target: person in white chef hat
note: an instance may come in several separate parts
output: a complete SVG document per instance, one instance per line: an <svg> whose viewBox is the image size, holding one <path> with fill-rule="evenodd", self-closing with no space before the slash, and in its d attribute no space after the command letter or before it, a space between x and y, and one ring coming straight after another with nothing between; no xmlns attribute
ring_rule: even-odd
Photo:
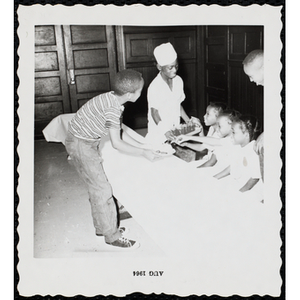
<svg viewBox="0 0 300 300"><path fill-rule="evenodd" d="M148 100L148 132L146 138L148 143L153 144L163 143L166 139L165 133L172 129L175 126L179 126L181 117L187 124L192 120L197 122L196 118L189 118L181 104L184 101L185 97L183 86L183 81L181 77L177 75L178 65L177 54L171 43L164 43L154 48L154 54L157 64L158 74L151 83L148 88L147 98Z"/></svg>

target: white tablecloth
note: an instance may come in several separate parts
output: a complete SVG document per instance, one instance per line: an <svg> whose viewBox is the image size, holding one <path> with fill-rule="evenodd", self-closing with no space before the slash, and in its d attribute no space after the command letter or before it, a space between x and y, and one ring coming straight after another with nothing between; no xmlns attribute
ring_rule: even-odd
<svg viewBox="0 0 300 300"><path fill-rule="evenodd" d="M114 195L128 210L134 218L165 253L167 258L175 261L174 267L179 268L187 282L199 281L199 289L207 294L231 295L232 293L242 295L261 294L280 294L281 281L279 270L281 265L280 252L281 240L279 235L281 224L279 211L281 206L271 201L265 201L263 205L251 191L243 194L235 190L230 178L219 180L213 179L211 170L195 168L195 162L188 163L174 156L168 157L156 162L151 162L142 157L130 156L113 149L107 136L102 142L102 152L104 168L113 188ZM64 141L66 125L71 115L58 116L44 131L45 136L48 141ZM133 137L143 142L143 137L124 125L125 130Z"/></svg>
<svg viewBox="0 0 300 300"><path fill-rule="evenodd" d="M56 117L43 129L43 134L47 142L60 142L64 144L66 136L68 129L68 125L71 120L74 116L75 114L74 113L70 114L63 114Z"/></svg>

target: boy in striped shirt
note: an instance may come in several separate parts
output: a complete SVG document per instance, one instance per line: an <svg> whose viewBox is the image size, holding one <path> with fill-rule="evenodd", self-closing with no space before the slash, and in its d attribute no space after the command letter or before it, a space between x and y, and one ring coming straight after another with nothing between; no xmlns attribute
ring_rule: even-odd
<svg viewBox="0 0 300 300"><path fill-rule="evenodd" d="M101 94L91 99L79 109L70 123L69 129L65 143L66 149L74 165L81 177L87 185L91 207L94 226L98 236L104 236L106 244L123 249L133 249L139 247L139 242L126 239L123 235L127 229L123 227L118 228L117 221L117 209L113 198L111 185L108 181L103 168L101 155L98 150L102 137L109 133L113 148L132 155L143 156L151 161L158 159L160 156L151 150L143 149L141 144L134 140L129 144L122 140L120 133L121 127L121 117L124 109L123 104L127 102L135 102L140 96L144 83L144 81L140 73L133 70L124 70L116 74L112 87L112 91L107 93Z"/></svg>

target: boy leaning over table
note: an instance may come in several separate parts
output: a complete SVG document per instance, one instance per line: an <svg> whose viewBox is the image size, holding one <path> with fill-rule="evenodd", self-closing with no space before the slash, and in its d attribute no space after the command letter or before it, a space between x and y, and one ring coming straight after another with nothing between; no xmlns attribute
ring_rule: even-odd
<svg viewBox="0 0 300 300"><path fill-rule="evenodd" d="M144 83L141 73L131 70L124 70L116 74L112 86L112 91L94 97L79 109L71 121L65 142L65 146L73 164L81 177L88 187L89 199L91 207L93 222L97 236L104 236L106 244L119 249L134 249L140 246L137 241L127 239L124 235L127 232L125 227L118 228L117 221L117 208L113 198L112 188L107 178L103 168L101 154L99 151L99 147L102 137L109 134L113 148L126 153L139 156L143 156L149 160L154 161L161 157L151 150L142 148L144 146L128 136L131 144L124 141L121 136L121 117L124 109L123 104L127 102L135 102L140 96Z"/></svg>

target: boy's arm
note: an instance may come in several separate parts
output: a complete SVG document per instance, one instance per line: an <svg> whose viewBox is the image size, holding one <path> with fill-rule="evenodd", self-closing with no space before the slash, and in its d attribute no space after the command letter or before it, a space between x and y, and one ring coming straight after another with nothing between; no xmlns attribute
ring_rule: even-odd
<svg viewBox="0 0 300 300"><path fill-rule="evenodd" d="M123 141L127 143L127 142L132 145L136 147L140 148L145 144L143 144L139 142L129 135L126 131L122 130L122 135L121 137Z"/></svg>
<svg viewBox="0 0 300 300"><path fill-rule="evenodd" d="M131 145L122 140L120 134L120 130L116 129L109 129L109 132L111 141L113 148L126 153L138 156L143 156L151 161L153 161L159 158L161 158L162 157L157 154L155 154L152 150L144 149L137 147Z"/></svg>
<svg viewBox="0 0 300 300"><path fill-rule="evenodd" d="M239 191L241 192L245 192L253 188L255 184L260 180L256 178L250 178L247 182Z"/></svg>
<svg viewBox="0 0 300 300"><path fill-rule="evenodd" d="M220 179L229 175L230 173L230 166L228 166L228 167L224 169L224 170L217 174L212 177L214 177L218 179Z"/></svg>
<svg viewBox="0 0 300 300"><path fill-rule="evenodd" d="M197 168L210 167L215 165L217 161L216 155L214 154L212 154L211 158L206 162L203 164L197 167Z"/></svg>

